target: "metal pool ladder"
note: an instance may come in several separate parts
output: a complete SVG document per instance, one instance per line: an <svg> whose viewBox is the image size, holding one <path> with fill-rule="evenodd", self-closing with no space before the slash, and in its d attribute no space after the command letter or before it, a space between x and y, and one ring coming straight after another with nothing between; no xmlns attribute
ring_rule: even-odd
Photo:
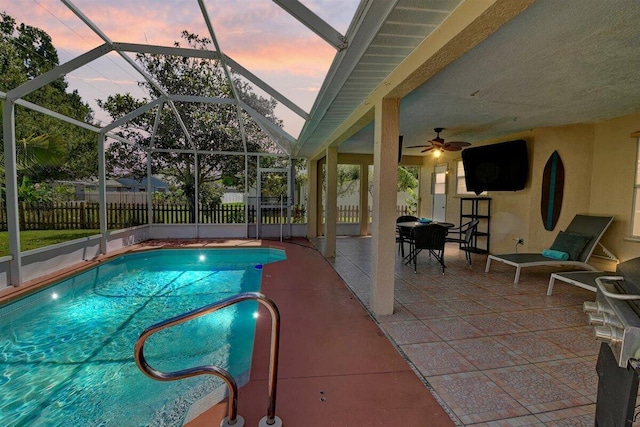
<svg viewBox="0 0 640 427"><path fill-rule="evenodd" d="M213 375L222 379L226 384L229 390L228 416L223 419L220 426L224 427L231 426L244 427L244 419L237 412L237 398L238 392L236 382L229 372L220 367L209 365L200 366L167 373L156 370L148 364L144 356L144 343L152 335L160 331L246 300L256 300L267 308L271 315L271 341L268 388L268 402L267 415L260 420L258 427L282 427L282 420L275 415L279 345L280 314L274 302L263 294L258 292L246 292L202 307L152 325L142 332L135 344L134 351L135 360L138 367L148 377L161 381L173 381L200 375Z"/></svg>

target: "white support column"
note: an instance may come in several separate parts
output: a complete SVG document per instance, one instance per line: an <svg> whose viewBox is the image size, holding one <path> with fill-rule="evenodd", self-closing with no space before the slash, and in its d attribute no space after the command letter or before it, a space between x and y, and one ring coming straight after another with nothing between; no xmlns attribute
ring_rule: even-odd
<svg viewBox="0 0 640 427"><path fill-rule="evenodd" d="M368 206L369 204L368 183L369 177L369 168L368 164L360 164L360 211L359 216L360 230L359 234L362 236L366 236L368 232L369 212Z"/></svg>
<svg viewBox="0 0 640 427"><path fill-rule="evenodd" d="M307 202L306 210L307 218L307 238L313 238L317 237L317 233L318 203L318 162L315 160L309 160L307 166L308 175Z"/></svg>
<svg viewBox="0 0 640 427"><path fill-rule="evenodd" d="M8 98L3 102L3 131L5 162L5 176L7 220L9 244L9 252L12 257L10 262L8 284L19 287L22 283L22 276L20 242L20 237L17 182L16 169L15 109L14 101Z"/></svg>
<svg viewBox="0 0 640 427"><path fill-rule="evenodd" d="M155 142L158 127L160 122L162 110L165 104L161 104L156 111L149 148L146 152L147 154L147 198L146 196L147 204L147 225L153 225L153 195L151 183L152 172L152 158L154 154Z"/></svg>
<svg viewBox="0 0 640 427"><path fill-rule="evenodd" d="M316 192L317 196L316 217L316 230L318 236L324 236L324 231L325 231L323 222L325 218L324 205L326 201L326 197L324 193L324 181L321 177L325 176L326 162L326 157L324 157L317 162L317 171L318 177L316 180Z"/></svg>
<svg viewBox="0 0 640 427"><path fill-rule="evenodd" d="M108 229L107 222L107 212L106 189L106 176L105 153L105 136L104 132L100 132L98 142L98 164L99 194L99 207L100 229L101 236L100 243L100 251L103 255L107 254L107 233Z"/></svg>
<svg viewBox="0 0 640 427"><path fill-rule="evenodd" d="M336 251L336 237L337 215L337 170L338 158L337 147L329 147L326 151L326 179L325 228L325 242L324 257L335 257Z"/></svg>
<svg viewBox="0 0 640 427"><path fill-rule="evenodd" d="M196 233L196 238L199 238L199 196L200 198L199 190L200 192L199 185L199 159L197 151L194 148L193 156L194 154L194 208L195 216L194 220Z"/></svg>
<svg viewBox="0 0 640 427"><path fill-rule="evenodd" d="M372 230L371 267L371 308L376 315L389 315L393 313L394 299L395 243L395 229L397 186L397 166L399 123L399 99L383 99L375 104L374 153L373 217Z"/></svg>

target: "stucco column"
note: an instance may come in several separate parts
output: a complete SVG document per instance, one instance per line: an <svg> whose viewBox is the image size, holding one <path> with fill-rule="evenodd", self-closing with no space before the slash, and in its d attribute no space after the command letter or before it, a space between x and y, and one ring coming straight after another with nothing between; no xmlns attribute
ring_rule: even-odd
<svg viewBox="0 0 640 427"><path fill-rule="evenodd" d="M369 174L368 176L369 169L368 164L360 164L360 208L359 217L360 229L359 234L363 236L367 235L368 231L369 213L368 214L369 208L368 210L369 201L368 186Z"/></svg>
<svg viewBox="0 0 640 427"><path fill-rule="evenodd" d="M326 151L326 184L325 189L326 193L325 214L325 242L324 257L334 257L336 252L336 236L337 214L337 170L338 158L337 147L329 147Z"/></svg>
<svg viewBox="0 0 640 427"><path fill-rule="evenodd" d="M317 237L318 202L319 195L317 190L318 186L318 162L314 160L309 160L307 165L308 175L307 215L307 238L313 238Z"/></svg>
<svg viewBox="0 0 640 427"><path fill-rule="evenodd" d="M393 313L394 297L395 246L395 230L397 187L397 167L399 124L399 99L383 99L375 104L374 153L374 179L372 208L373 212L371 260L371 308L376 315L389 315Z"/></svg>

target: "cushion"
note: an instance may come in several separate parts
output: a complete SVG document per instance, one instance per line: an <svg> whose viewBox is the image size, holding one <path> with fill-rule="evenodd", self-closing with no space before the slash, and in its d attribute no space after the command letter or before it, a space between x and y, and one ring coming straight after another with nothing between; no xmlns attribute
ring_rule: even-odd
<svg viewBox="0 0 640 427"><path fill-rule="evenodd" d="M573 261L577 260L581 252L592 237L590 236L577 233L572 233L560 231L550 248L552 250L568 253L569 258L568 259Z"/></svg>
<svg viewBox="0 0 640 427"><path fill-rule="evenodd" d="M568 253L556 250L548 249L544 249L541 254L545 257L560 260L567 260L569 259L569 255Z"/></svg>

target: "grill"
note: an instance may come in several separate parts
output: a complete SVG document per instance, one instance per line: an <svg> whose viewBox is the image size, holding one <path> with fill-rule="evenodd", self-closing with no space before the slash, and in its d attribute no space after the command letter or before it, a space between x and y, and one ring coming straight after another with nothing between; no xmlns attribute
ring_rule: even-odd
<svg viewBox="0 0 640 427"><path fill-rule="evenodd" d="M640 358L640 308L638 304L640 300L640 295L628 293L624 286L625 282L623 276L604 276L596 279L597 287L596 302L584 302L584 310L588 315L590 325L594 325L595 338L609 345L619 367L626 368L628 363L633 363Z"/></svg>
<svg viewBox="0 0 640 427"><path fill-rule="evenodd" d="M596 279L596 300L583 303L583 307L588 316L589 322L594 328L595 339L602 342L596 368L598 379L595 427L613 427L632 426L638 389L638 371L640 371L640 285L640 257L618 265L616 276L604 276Z"/></svg>

